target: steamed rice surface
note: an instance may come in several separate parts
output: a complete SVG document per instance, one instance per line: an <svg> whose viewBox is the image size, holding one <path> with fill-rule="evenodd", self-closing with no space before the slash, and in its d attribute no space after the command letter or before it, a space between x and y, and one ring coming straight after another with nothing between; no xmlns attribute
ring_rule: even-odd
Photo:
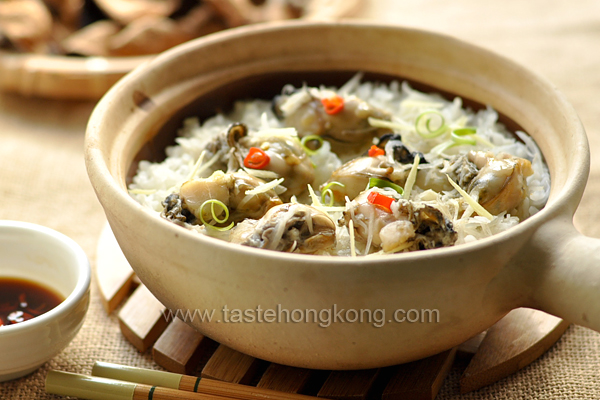
<svg viewBox="0 0 600 400"><path fill-rule="evenodd" d="M339 89L322 87L309 89L316 95L333 92L343 96L356 96L373 106L390 114L392 120L383 123L392 127L393 132L401 135L402 143L412 151L421 153L430 165L422 164L423 169L470 151L479 151L497 154L507 153L530 161L533 174L526 178L528 193L520 208L520 215L501 213L490 219L478 214L456 190L436 192L413 185L409 200L437 208L451 222L457 234L455 244L470 242L487 237L506 230L539 211L546 204L550 189L550 179L547 167L535 142L525 132L516 132L519 141L498 121L498 114L490 107L476 111L464 108L460 98L447 100L439 95L420 92L411 88L408 83L395 81L388 84L362 81L359 74ZM234 123L243 122L252 134L274 129L286 135L295 135L294 130L286 127L273 111L272 102L263 100L236 101L233 111L227 114L218 114L202 122L195 118L186 119L173 146L166 148L166 158L160 163L141 161L129 189L132 197L158 217L163 210L162 202L169 194L177 192L183 183L191 179L207 178L212 175L218 162L204 151L210 142ZM303 194L292 197L291 201L308 204L326 212L334 222L343 219L344 211L348 211L352 199L346 199L346 204L329 207L322 203L319 188L344 163L365 152L364 146L336 154L325 137L323 144L310 158L315 167L315 179ZM337 225L335 245L319 253L343 256L377 254L386 252L372 248L371 243L357 243L353 230L346 225ZM436 137L424 139L414 127L420 115L433 111L442 116L449 129L447 133ZM466 127L475 131L476 143L463 144L452 142L450 131ZM230 232L207 229L204 225L183 224L186 228L227 240ZM263 170L251 170L246 167L246 172L271 183L277 176ZM281 92L290 93L297 89L287 86Z"/></svg>

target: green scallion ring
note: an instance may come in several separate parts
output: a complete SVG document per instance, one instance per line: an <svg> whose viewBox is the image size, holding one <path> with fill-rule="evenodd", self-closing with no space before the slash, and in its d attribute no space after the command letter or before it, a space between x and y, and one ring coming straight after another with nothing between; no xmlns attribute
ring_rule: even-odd
<svg viewBox="0 0 600 400"><path fill-rule="evenodd" d="M224 223L228 220L229 216L229 210L227 206L221 201L216 199L209 199L202 203L199 210L199 218L204 225L209 228L221 231L225 231L230 229L234 226L234 222L231 222L231 224L225 227L217 227L212 225L205 221L203 217L203 210L206 205L210 204L211 208L211 213L212 219L218 223ZM215 211L215 204L221 207L225 214L224 218L220 219L217 215Z"/></svg>
<svg viewBox="0 0 600 400"><path fill-rule="evenodd" d="M333 181L326 185L323 189L321 193L321 202L327 206L331 207L334 203L334 197L333 192L331 189L332 186L336 186L345 187L345 185L339 182L335 181ZM329 196L329 201L326 201L327 196Z"/></svg>
<svg viewBox="0 0 600 400"><path fill-rule="evenodd" d="M477 130L478 129L470 127L466 127L464 128L455 129L451 132L454 134L458 136L463 136L472 135L476 134Z"/></svg>
<svg viewBox="0 0 600 400"><path fill-rule="evenodd" d="M448 128L445 123L445 119L441 113L434 110L430 110L422 113L418 116L415 122L415 129L418 134L422 137L426 139L430 139L435 138L441 135L446 132ZM438 128L432 128L432 116L437 116L440 122ZM427 118L424 121L423 118Z"/></svg>
<svg viewBox="0 0 600 400"><path fill-rule="evenodd" d="M392 182L382 179L372 177L370 178L369 179L369 183L368 188L378 187L382 188L384 187L388 187L393 189L403 196L404 192L404 191L402 187Z"/></svg>
<svg viewBox="0 0 600 400"><path fill-rule="evenodd" d="M458 132L456 131L460 131L465 130L463 129L461 130L456 130L452 131L451 136L452 141L456 144L472 145L476 145L477 143L476 139L473 137L475 133L470 133Z"/></svg>
<svg viewBox="0 0 600 400"><path fill-rule="evenodd" d="M334 205L334 195L331 189L329 188L323 191L321 195L321 200L322 204L326 205L326 206L330 207ZM329 201L326 201L327 196L329 196Z"/></svg>
<svg viewBox="0 0 600 400"><path fill-rule="evenodd" d="M323 140L320 136L316 135L309 135L304 137L303 137L300 142L303 148L308 155L314 155L321 148L323 144ZM312 141L314 141L318 142L318 146L316 149L312 149L307 146L307 143Z"/></svg>

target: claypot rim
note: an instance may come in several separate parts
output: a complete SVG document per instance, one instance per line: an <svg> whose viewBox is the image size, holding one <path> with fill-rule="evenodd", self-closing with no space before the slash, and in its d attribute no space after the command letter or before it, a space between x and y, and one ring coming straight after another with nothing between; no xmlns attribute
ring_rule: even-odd
<svg viewBox="0 0 600 400"><path fill-rule="evenodd" d="M85 159L90 179L103 206L107 204L101 200L110 198L113 203L125 208L120 212L133 213L141 218L151 218L153 228L189 241L200 241L220 249L254 257L309 263L366 265L396 263L406 260L431 258L454 257L463 253L485 250L519 236L525 239L548 220L562 216L572 217L582 195L589 171L590 154L586 135L574 109L562 94L544 77L499 54L448 35L426 30L378 22L357 20L339 22L301 21L271 22L231 29L196 39L168 50L128 74L109 90L96 106L90 118L85 137ZM551 196L545 207L536 214L508 230L480 240L455 246L425 251L363 257L338 257L284 253L241 246L184 229L172 223L152 215L131 197L112 175L98 146L101 137L98 127L105 111L110 109L113 97L118 97L132 88L136 82L142 82L148 72L201 47L213 45L259 33L273 33L288 29L309 29L336 26L363 29L404 30L466 46L488 57L494 57L514 67L552 92L570 126L573 137L578 142L576 155L581 157L581 162L570 166L569 174L561 188L555 188L556 182L551 178Z"/></svg>

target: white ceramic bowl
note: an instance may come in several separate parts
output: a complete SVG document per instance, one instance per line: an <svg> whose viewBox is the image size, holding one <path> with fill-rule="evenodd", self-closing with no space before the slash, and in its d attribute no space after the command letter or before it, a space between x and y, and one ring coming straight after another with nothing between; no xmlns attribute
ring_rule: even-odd
<svg viewBox="0 0 600 400"><path fill-rule="evenodd" d="M572 225L572 217L585 186L590 164L586 135L573 108L551 83L506 58L448 36L412 29L359 22L327 23L299 22L246 27L212 35L172 49L125 77L99 102L89 122L86 140L86 160L90 178L121 248L141 280L168 308L193 311L216 310L212 322L196 318L191 322L200 332L241 352L282 364L321 369L355 369L379 367L419 359L457 345L492 325L517 306L537 308L600 331L600 241L583 237ZM479 106L492 105L514 129L524 129L539 143L551 173L551 194L545 209L506 232L470 244L397 255L350 258L288 254L236 245L188 231L149 212L127 194L127 179L139 158L157 158L187 116L209 117L219 106L225 109L236 99L247 97L272 98L285 83L339 85L358 71L365 71L365 79L406 79L423 88L472 101ZM339 310L386 310L384 326L339 321L323 328L319 323L269 322L224 323L223 308L243 310L267 309L333 311L334 305ZM439 323L393 323L392 316L398 309L439 310Z"/></svg>
<svg viewBox="0 0 600 400"><path fill-rule="evenodd" d="M0 381L15 379L32 372L61 351L70 343L82 326L88 308L90 296L89 292L91 271L87 257L79 245L67 236L48 228L30 223L11 221L0 221L0 278L18 278L40 283L52 289L65 298L57 307L37 317L17 324L0 327Z"/></svg>

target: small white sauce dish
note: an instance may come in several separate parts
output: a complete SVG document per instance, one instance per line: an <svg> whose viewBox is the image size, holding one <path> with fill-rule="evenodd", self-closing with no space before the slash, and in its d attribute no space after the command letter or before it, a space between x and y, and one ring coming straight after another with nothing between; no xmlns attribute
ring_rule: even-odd
<svg viewBox="0 0 600 400"><path fill-rule="evenodd" d="M0 382L15 379L31 373L60 352L70 343L82 326L89 304L91 271L87 256L78 244L67 236L49 228L30 223L11 221L0 221L0 278L10 278L23 279L46 286L66 299L51 310L32 319L12 325L0 326Z"/></svg>

